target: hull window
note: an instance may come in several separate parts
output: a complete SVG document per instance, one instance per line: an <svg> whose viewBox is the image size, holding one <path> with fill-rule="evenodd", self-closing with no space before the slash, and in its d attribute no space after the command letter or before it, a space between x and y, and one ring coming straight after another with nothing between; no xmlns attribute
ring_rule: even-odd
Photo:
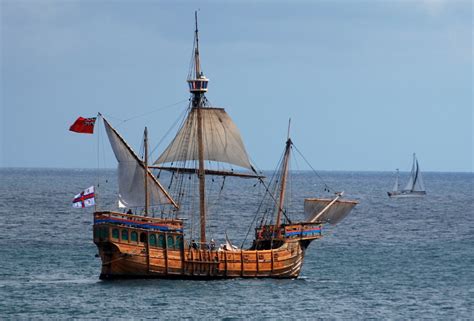
<svg viewBox="0 0 474 321"><path fill-rule="evenodd" d="M137 232L133 231L131 233L131 241L133 242L137 242L138 240L138 236Z"/></svg>
<svg viewBox="0 0 474 321"><path fill-rule="evenodd" d="M128 230L122 230L121 235L122 242L123 241L128 241L129 237L128 236Z"/></svg>
<svg viewBox="0 0 474 321"><path fill-rule="evenodd" d="M99 231L99 238L103 240L106 240L108 237L108 231L109 233L108 227L101 227Z"/></svg>
<svg viewBox="0 0 474 321"><path fill-rule="evenodd" d="M178 236L176 237L176 241L175 245L176 249L182 249L183 247L183 238L182 236Z"/></svg>
<svg viewBox="0 0 474 321"><path fill-rule="evenodd" d="M174 240L173 236L169 235L167 238L167 247L171 249L174 248Z"/></svg>
<svg viewBox="0 0 474 321"><path fill-rule="evenodd" d="M160 234L158 237L157 247L158 246L160 248L164 248L165 242L165 240L164 235Z"/></svg>
<svg viewBox="0 0 474 321"><path fill-rule="evenodd" d="M112 238L117 239L119 239L119 230L117 229L113 229L112 232Z"/></svg>
<svg viewBox="0 0 474 321"><path fill-rule="evenodd" d="M150 246L156 246L157 244L156 236L155 234L151 234L149 238L149 242Z"/></svg>

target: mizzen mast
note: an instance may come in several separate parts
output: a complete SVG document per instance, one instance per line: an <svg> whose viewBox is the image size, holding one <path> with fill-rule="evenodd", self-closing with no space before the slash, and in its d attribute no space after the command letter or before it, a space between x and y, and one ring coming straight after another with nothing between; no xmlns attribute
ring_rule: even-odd
<svg viewBox="0 0 474 321"><path fill-rule="evenodd" d="M196 110L197 114L197 129L198 151L198 161L199 165L198 172L199 183L200 223L200 238L201 246L204 247L206 242L206 214L205 191L205 177L204 154L203 129L203 116L202 109L204 106L204 93L207 92L208 79L203 74L200 66L198 28L197 19L197 10L195 13L195 33L194 56L194 74L191 72L187 80L192 97L192 108Z"/></svg>
<svg viewBox="0 0 474 321"><path fill-rule="evenodd" d="M289 161L291 149L292 142L290 138L290 130L291 118L288 127L288 132L287 139L284 156L283 163L281 183L279 202L278 212L275 224L275 227L277 230L281 223L281 218L283 211L285 197L286 189L286 183L288 174L289 166Z"/></svg>

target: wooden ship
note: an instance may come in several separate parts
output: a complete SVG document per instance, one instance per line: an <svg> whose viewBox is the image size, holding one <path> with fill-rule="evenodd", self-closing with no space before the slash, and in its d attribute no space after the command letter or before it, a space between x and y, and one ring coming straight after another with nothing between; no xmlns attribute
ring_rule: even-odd
<svg viewBox="0 0 474 321"><path fill-rule="evenodd" d="M139 157L106 119L102 117L109 140L118 162L118 203L123 212L98 210L94 211L93 239L98 248L102 264L100 279L135 278L218 279L225 278L296 278L300 273L306 250L311 242L322 237L322 225L327 224L336 224L358 203L341 199L343 193L337 193L333 199L305 199L306 220L293 223L286 215L285 195L289 169L289 162L293 144L288 136L273 191L251 164L237 128L224 109L211 107L205 95L209 81L202 72L200 63L198 30L196 17L192 66L187 80L191 97L187 115L174 139L153 164L149 164L148 135L145 127L143 157ZM225 236L225 243L218 246L206 236L206 219L208 212L208 179L215 176L257 180L265 186L267 200L273 204L271 219L261 219L259 223L254 225L254 238L249 248L235 247ZM187 218L195 214L199 219L199 239L187 233ZM195 204L187 199L186 194L193 194L185 184L189 181L195 181ZM166 172L174 183L165 188L159 178L161 172ZM207 166L211 163L233 165L244 170L239 171Z"/></svg>

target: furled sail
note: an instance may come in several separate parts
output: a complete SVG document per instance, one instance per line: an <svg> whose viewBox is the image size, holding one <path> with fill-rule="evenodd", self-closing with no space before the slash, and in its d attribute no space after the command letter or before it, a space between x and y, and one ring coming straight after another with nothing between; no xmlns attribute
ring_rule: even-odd
<svg viewBox="0 0 474 321"><path fill-rule="evenodd" d="M228 163L252 170L252 167L238 129L224 109L220 108L201 108L204 149L204 160ZM183 161L198 160L197 125L197 109L192 108L186 120L174 139L156 161L155 164L169 163L179 161Z"/></svg>
<svg viewBox="0 0 474 321"><path fill-rule="evenodd" d="M329 207L319 218L322 222L329 223L334 225L338 223L343 220L358 203L357 201L341 200L337 200L334 204ZM306 221L310 222L314 218L334 200L331 199L307 198L304 202L304 210L306 218Z"/></svg>
<svg viewBox="0 0 474 321"><path fill-rule="evenodd" d="M119 203L121 207L141 207L145 206L145 167L143 163L131 148L111 125L104 119L105 128L111 145L118 163ZM177 208L176 203L148 169L147 177L149 206L172 203Z"/></svg>

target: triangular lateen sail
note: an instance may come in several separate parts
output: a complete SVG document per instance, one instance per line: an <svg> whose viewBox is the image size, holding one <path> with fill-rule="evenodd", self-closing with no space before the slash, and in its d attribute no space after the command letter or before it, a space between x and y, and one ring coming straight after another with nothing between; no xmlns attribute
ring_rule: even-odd
<svg viewBox="0 0 474 321"><path fill-rule="evenodd" d="M214 161L228 163L252 170L250 162L239 131L237 127L223 108L201 108L204 150L204 160ZM161 164L182 161L199 160L197 137L197 110L193 108L189 113L185 122L171 143L156 161L155 164Z"/></svg>
<svg viewBox="0 0 474 321"><path fill-rule="evenodd" d="M104 117L104 122L107 134L112 148L118 162L119 203L121 207L145 207L145 167L143 163L131 148L111 125L110 125ZM177 207L176 203L148 169L147 177L149 206L163 204L172 204Z"/></svg>

